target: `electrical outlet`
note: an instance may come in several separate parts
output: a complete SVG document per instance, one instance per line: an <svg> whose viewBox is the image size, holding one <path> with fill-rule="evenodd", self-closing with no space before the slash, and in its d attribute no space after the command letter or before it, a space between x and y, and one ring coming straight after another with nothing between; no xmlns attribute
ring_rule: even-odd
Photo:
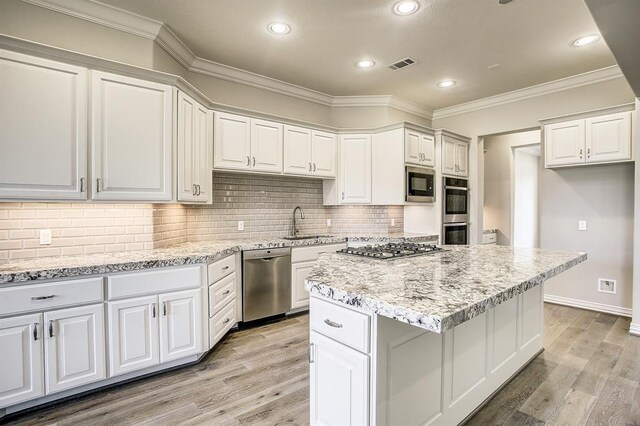
<svg viewBox="0 0 640 426"><path fill-rule="evenodd" d="M327 227L331 227L332 225L331 219L327 219L326 221L326 225Z"/></svg>
<svg viewBox="0 0 640 426"><path fill-rule="evenodd" d="M395 227L395 220L393 217L391 220L391 227Z"/></svg>
<svg viewBox="0 0 640 426"><path fill-rule="evenodd" d="M587 229L587 221L585 220L582 220L578 221L578 230L581 231L586 231Z"/></svg>
<svg viewBox="0 0 640 426"><path fill-rule="evenodd" d="M40 244L43 245L48 245L52 244L52 233L51 229L44 229L39 231Z"/></svg>
<svg viewBox="0 0 640 426"><path fill-rule="evenodd" d="M238 224L237 229L240 231L244 231L244 221L238 221Z"/></svg>
<svg viewBox="0 0 640 426"><path fill-rule="evenodd" d="M599 278L598 283L598 291L600 292L612 294L616 294L616 280L610 279Z"/></svg>

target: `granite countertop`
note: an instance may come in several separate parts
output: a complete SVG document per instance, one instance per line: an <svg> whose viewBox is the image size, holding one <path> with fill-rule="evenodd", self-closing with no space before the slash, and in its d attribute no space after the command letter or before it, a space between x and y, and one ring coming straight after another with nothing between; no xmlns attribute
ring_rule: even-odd
<svg viewBox="0 0 640 426"><path fill-rule="evenodd" d="M405 241L422 242L438 240L438 235L429 235L401 233L375 236L349 235L335 235L303 240L287 240L280 238L261 240L235 240L197 243L188 243L157 249L72 256L50 257L0 263L0 285L7 284L27 283L40 280L76 277L145 269L214 262L238 251L279 247L293 247L347 242L345 241L376 242Z"/></svg>
<svg viewBox="0 0 640 426"><path fill-rule="evenodd" d="M497 233L497 229L485 229L483 232L484 235L488 234Z"/></svg>
<svg viewBox="0 0 640 426"><path fill-rule="evenodd" d="M322 254L306 280L305 286L311 293L426 329L438 333L448 330L586 260L586 253L544 250L540 249L521 249L499 246L449 246L445 252L402 259L384 261L334 253Z"/></svg>

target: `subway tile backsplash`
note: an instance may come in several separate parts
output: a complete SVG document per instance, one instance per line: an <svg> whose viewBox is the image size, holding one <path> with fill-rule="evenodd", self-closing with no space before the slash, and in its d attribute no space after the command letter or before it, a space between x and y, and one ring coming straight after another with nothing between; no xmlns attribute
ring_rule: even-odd
<svg viewBox="0 0 640 426"><path fill-rule="evenodd" d="M163 247L186 242L280 237L292 233L291 220L293 208L299 205L304 210L305 220L297 216L298 230L300 234L341 234L348 233L376 235L403 232L403 206L323 206L322 180L297 177L214 172L213 177L213 205L60 203L0 203L0 261L51 256L134 250ZM39 229L52 229L52 245L39 245ZM244 221L244 231L238 231L238 221ZM331 219L332 227L326 227L327 219ZM395 226L390 226L393 218Z"/></svg>

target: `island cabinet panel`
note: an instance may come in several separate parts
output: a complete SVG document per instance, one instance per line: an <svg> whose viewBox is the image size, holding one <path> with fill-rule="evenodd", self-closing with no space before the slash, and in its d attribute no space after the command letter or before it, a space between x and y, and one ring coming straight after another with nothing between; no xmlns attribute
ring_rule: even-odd
<svg viewBox="0 0 640 426"><path fill-rule="evenodd" d="M487 316L485 312L456 327L444 336L448 344L445 351L451 355L450 370L444 373L450 375L450 387L447 397L450 401L450 407L454 407L466 394L471 392L485 380L487 375L486 366L487 338Z"/></svg>
<svg viewBox="0 0 640 426"><path fill-rule="evenodd" d="M489 320L489 327L492 332L492 339L490 342L491 347L489 351L489 355L491 372L493 373L516 354L518 350L518 313L518 298L513 298L499 305L491 312Z"/></svg>
<svg viewBox="0 0 640 426"><path fill-rule="evenodd" d="M522 302L521 316L521 343L520 350L532 345L541 345L543 326L543 296L542 285L531 289L521 295Z"/></svg>
<svg viewBox="0 0 640 426"><path fill-rule="evenodd" d="M369 356L368 356L311 330L310 337L310 361L311 365L310 378L311 425L369 425Z"/></svg>

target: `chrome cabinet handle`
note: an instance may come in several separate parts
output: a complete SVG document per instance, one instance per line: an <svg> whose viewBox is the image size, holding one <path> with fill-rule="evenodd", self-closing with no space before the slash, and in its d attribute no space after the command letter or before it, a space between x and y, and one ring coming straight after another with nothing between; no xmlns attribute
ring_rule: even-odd
<svg viewBox="0 0 640 426"><path fill-rule="evenodd" d="M230 320L229 318L226 318L224 322L223 320L223 324L227 324Z"/></svg>
<svg viewBox="0 0 640 426"><path fill-rule="evenodd" d="M196 185L194 184L192 184L192 195L195 196L196 194Z"/></svg>
<svg viewBox="0 0 640 426"><path fill-rule="evenodd" d="M155 318L156 318L156 305L154 302L152 305L152 317Z"/></svg>
<svg viewBox="0 0 640 426"><path fill-rule="evenodd" d="M223 295L226 295L230 293L230 290L225 290L227 291L223 292Z"/></svg>
<svg viewBox="0 0 640 426"><path fill-rule="evenodd" d="M222 271L224 271L230 268L229 267L228 264L226 267L225 265L222 269Z"/></svg>
<svg viewBox="0 0 640 426"><path fill-rule="evenodd" d="M48 300L55 298L53 297L57 297L54 295L47 295L49 296L45 296L31 297L32 302L33 301L37 301Z"/></svg>
<svg viewBox="0 0 640 426"><path fill-rule="evenodd" d="M345 198L345 194L346 193L342 192L342 200L346 199Z"/></svg>
<svg viewBox="0 0 640 426"><path fill-rule="evenodd" d="M33 326L34 326L33 331L33 337L34 341L37 341L38 339L38 327L39 323L34 323Z"/></svg>
<svg viewBox="0 0 640 426"><path fill-rule="evenodd" d="M312 170L312 163L307 163L309 164L309 168L308 171L311 172Z"/></svg>
<svg viewBox="0 0 640 426"><path fill-rule="evenodd" d="M256 164L256 160L254 156L253 158L253 166L257 165Z"/></svg>
<svg viewBox="0 0 640 426"><path fill-rule="evenodd" d="M587 151L587 158L590 158L590 148L588 148Z"/></svg>
<svg viewBox="0 0 640 426"><path fill-rule="evenodd" d="M316 164L314 161L313 166L313 172L317 171L316 170Z"/></svg>
<svg viewBox="0 0 640 426"><path fill-rule="evenodd" d="M96 192L100 192L100 184L101 180L102 179L98 178L96 180Z"/></svg>
<svg viewBox="0 0 640 426"><path fill-rule="evenodd" d="M325 319L324 322L326 324L332 327L337 328L342 328L343 326L342 324L338 323L335 322L329 319Z"/></svg>
<svg viewBox="0 0 640 426"><path fill-rule="evenodd" d="M583 157L583 149L581 148L579 152L579 158L582 159Z"/></svg>
<svg viewBox="0 0 640 426"><path fill-rule="evenodd" d="M201 187L198 183L196 186L197 186L197 194L195 195L200 196L201 194Z"/></svg>
<svg viewBox="0 0 640 426"><path fill-rule="evenodd" d="M251 157L247 156L247 166L250 166L250 158Z"/></svg>
<svg viewBox="0 0 640 426"><path fill-rule="evenodd" d="M80 191L81 193L84 192L84 179L85 181L84 177L81 177L80 180Z"/></svg>
<svg viewBox="0 0 640 426"><path fill-rule="evenodd" d="M313 348L314 344L312 343L309 344L308 353L308 359L310 364L313 363L314 363L313 354Z"/></svg>
<svg viewBox="0 0 640 426"><path fill-rule="evenodd" d="M167 302L163 302L163 316L167 316Z"/></svg>
<svg viewBox="0 0 640 426"><path fill-rule="evenodd" d="M53 320L50 320L48 324L49 337L54 337L53 332Z"/></svg>

